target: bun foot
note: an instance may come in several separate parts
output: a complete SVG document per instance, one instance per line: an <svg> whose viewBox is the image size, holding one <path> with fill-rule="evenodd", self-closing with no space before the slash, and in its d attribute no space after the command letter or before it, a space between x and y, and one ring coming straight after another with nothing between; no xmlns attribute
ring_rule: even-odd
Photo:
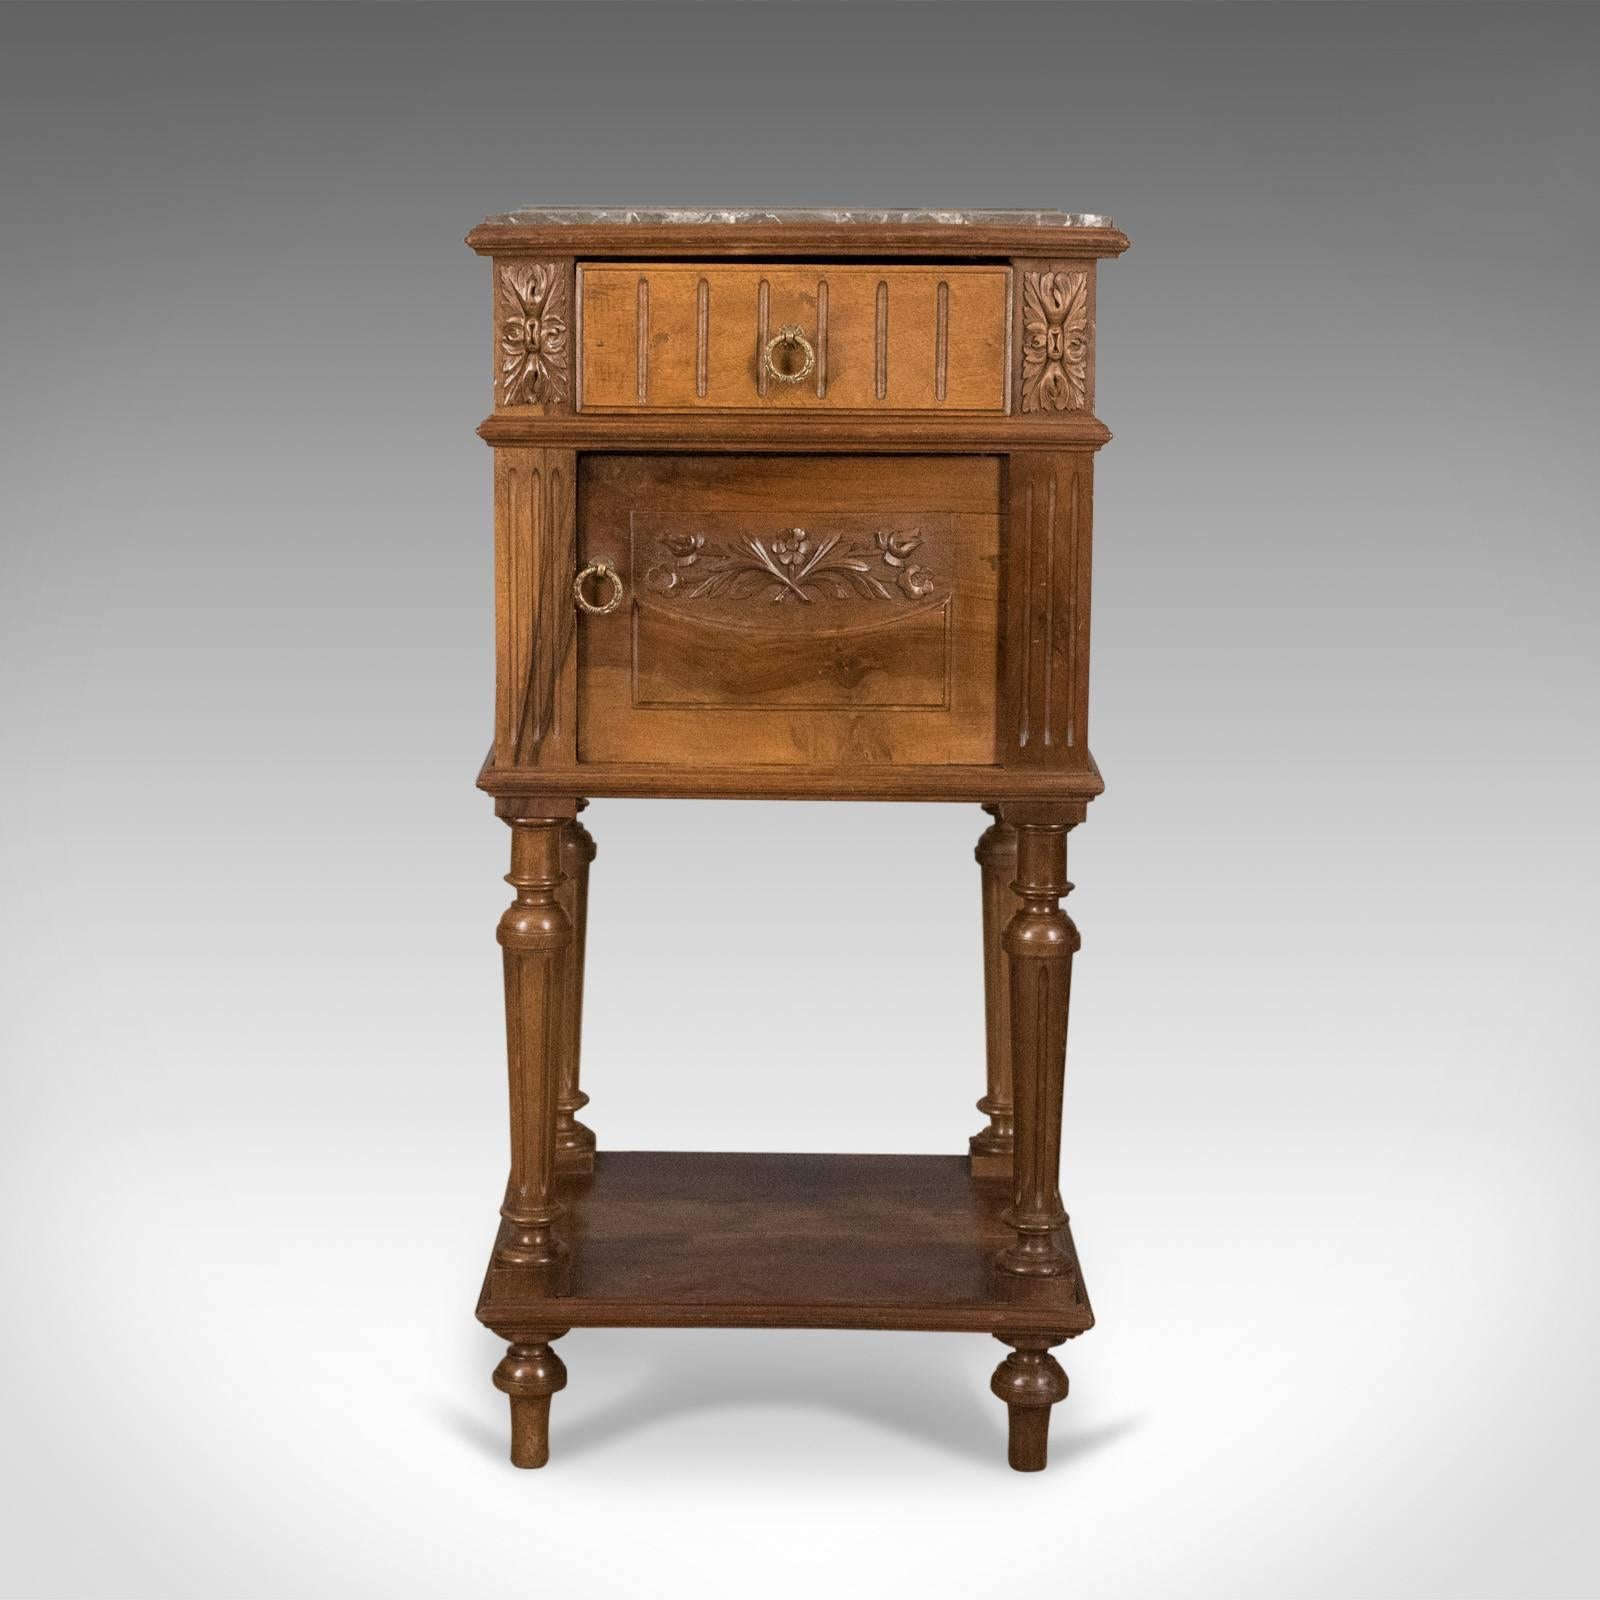
<svg viewBox="0 0 1600 1600"><path fill-rule="evenodd" d="M548 1427L552 1395L567 1385L567 1368L547 1340L530 1343L513 1343L493 1374L493 1383L510 1398L511 1420L511 1463L518 1468L542 1468L549 1460Z"/></svg>
<svg viewBox="0 0 1600 1600"><path fill-rule="evenodd" d="M1015 1471L1042 1471L1047 1464L1048 1436L1051 1407L1068 1394L1068 1377L1049 1350L1063 1342L1063 1336L1039 1335L995 1336L1014 1348L997 1369L991 1381L991 1390L1008 1405L1008 1463Z"/></svg>

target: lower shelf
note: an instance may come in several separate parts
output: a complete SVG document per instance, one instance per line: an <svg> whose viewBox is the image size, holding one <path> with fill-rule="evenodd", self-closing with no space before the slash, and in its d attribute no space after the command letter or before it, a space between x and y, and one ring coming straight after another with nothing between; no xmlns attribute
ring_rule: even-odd
<svg viewBox="0 0 1600 1600"><path fill-rule="evenodd" d="M712 1153L601 1152L592 1176L563 1178L559 1195L568 1211L559 1230L572 1249L566 1292L554 1295L536 1270L490 1264L477 1317L512 1342L569 1327L810 1327L1078 1334L1094 1324L1080 1274L1030 1280L993 1270L993 1258L1013 1237L1000 1215L1010 1196L1005 1184L970 1178L965 1157ZM1057 1242L1077 1267L1070 1231L1063 1226Z"/></svg>

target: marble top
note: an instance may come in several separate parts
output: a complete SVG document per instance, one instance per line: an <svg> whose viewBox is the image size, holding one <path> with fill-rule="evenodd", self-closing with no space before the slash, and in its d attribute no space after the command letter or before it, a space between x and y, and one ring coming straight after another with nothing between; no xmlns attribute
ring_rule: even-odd
<svg viewBox="0 0 1600 1600"><path fill-rule="evenodd" d="M979 226L1062 228L1110 228L1115 226L1107 215L1046 210L1001 210L747 209L627 207L527 207L487 217L487 226L732 225L810 225L825 224Z"/></svg>

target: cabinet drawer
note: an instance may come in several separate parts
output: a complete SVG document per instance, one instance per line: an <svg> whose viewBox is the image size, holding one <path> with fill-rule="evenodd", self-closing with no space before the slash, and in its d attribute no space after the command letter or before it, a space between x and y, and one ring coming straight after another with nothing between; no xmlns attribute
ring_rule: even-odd
<svg viewBox="0 0 1600 1600"><path fill-rule="evenodd" d="M821 264L580 264L577 277L580 318L579 407L586 411L798 409L1005 413L1010 389L1010 269L1002 266L865 266Z"/></svg>
<svg viewBox="0 0 1600 1600"><path fill-rule="evenodd" d="M613 610L582 616L578 628L577 740L579 761L726 764L990 763L995 762L1002 467L996 458L595 456L582 460L578 494L578 560L611 568L622 588L597 579L596 600L622 597Z"/></svg>

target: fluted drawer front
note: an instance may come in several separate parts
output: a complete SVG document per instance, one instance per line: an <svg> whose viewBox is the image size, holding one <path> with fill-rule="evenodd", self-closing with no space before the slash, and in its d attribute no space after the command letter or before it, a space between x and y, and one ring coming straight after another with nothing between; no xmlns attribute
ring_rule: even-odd
<svg viewBox="0 0 1600 1600"><path fill-rule="evenodd" d="M585 411L800 409L1005 413L1009 406L1011 270L997 266L838 266L830 264L646 264L579 264L580 350L578 404Z"/></svg>

